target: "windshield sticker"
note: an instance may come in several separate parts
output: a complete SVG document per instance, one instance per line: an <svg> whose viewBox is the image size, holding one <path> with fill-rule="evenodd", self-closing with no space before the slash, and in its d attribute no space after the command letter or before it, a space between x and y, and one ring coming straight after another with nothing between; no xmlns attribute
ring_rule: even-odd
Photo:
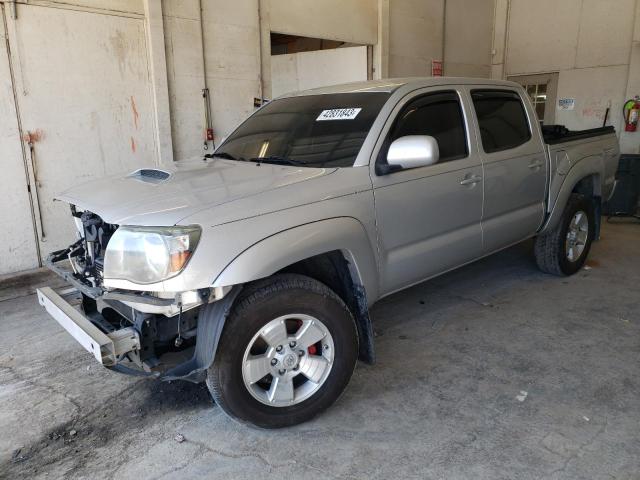
<svg viewBox="0 0 640 480"><path fill-rule="evenodd" d="M352 120L356 118L356 117L363 108L342 108L340 109L335 109L323 110L320 114L316 119L316 121L337 120Z"/></svg>

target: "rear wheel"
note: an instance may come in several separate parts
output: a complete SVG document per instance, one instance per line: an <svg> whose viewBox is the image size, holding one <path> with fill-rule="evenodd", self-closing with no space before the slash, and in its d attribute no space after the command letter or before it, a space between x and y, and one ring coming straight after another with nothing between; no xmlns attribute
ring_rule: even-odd
<svg viewBox="0 0 640 480"><path fill-rule="evenodd" d="M589 198L579 194L572 194L568 201L559 224L551 231L536 238L535 245L535 253L537 264L542 271L557 275L570 275L578 271L583 265L588 255L595 233L595 222L593 205Z"/></svg>
<svg viewBox="0 0 640 480"><path fill-rule="evenodd" d="M352 315L342 300L324 284L305 276L286 274L272 277L251 288L235 305L228 319L217 349L215 361L208 371L207 384L216 403L234 419L264 428L277 428L296 424L309 420L332 404L342 393L349 381L357 360L358 344L357 331Z"/></svg>

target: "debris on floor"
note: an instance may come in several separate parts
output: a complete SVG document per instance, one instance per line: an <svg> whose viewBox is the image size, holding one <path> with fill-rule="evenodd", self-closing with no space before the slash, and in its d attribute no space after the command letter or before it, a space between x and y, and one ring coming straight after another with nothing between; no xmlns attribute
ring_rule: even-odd
<svg viewBox="0 0 640 480"><path fill-rule="evenodd" d="M520 391L520 394L516 396L516 399L521 402L524 402L528 395L528 392L526 391Z"/></svg>
<svg viewBox="0 0 640 480"><path fill-rule="evenodd" d="M185 441L185 436L179 433L174 437L175 442L181 443Z"/></svg>

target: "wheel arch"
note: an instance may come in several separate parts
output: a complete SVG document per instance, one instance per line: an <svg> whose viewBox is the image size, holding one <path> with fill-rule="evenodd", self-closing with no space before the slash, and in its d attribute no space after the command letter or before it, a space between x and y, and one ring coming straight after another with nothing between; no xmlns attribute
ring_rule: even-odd
<svg viewBox="0 0 640 480"><path fill-rule="evenodd" d="M552 208L551 212L539 233L542 234L553 230L558 224L571 194L578 193L591 198L594 204L596 233L595 238L599 238L602 189L602 158L598 156L594 156L584 159L568 172L560 189Z"/></svg>
<svg viewBox="0 0 640 480"><path fill-rule="evenodd" d="M368 311L368 307L378 298L378 272L375 254L365 229L359 221L350 217L338 217L302 225L280 232L254 244L232 260L218 276L213 283L213 287L224 287L246 284L257 281L278 273L297 273L309 276L327 285L342 299L351 311L356 321L360 342L359 358L368 363L373 363L375 359L373 344L373 331Z"/></svg>

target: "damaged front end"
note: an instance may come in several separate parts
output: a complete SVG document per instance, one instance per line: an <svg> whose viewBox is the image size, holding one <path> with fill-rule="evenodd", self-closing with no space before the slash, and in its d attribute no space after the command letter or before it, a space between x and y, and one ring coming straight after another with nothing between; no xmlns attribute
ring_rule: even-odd
<svg viewBox="0 0 640 480"><path fill-rule="evenodd" d="M211 364L224 320L237 291L208 288L180 292L154 291L147 285L139 285L148 291L129 288L117 288L109 285L109 274L105 282L105 256L108 270L118 269L135 268L142 254L149 256L143 249L162 248L154 233L145 238L147 242L139 245L124 236L137 227L122 227L104 222L97 214L87 211L79 212L72 205L71 210L78 232L79 239L67 248L51 253L46 260L46 266L69 282L80 293L80 311L48 287L37 290L39 302L70 334L104 366L124 373L157 377L163 379L183 379L198 382L204 380L206 370ZM194 246L189 249L188 238L181 243L188 245L166 250L169 257L161 267L166 269L160 275L178 275L186 264ZM117 278L110 283L132 285L130 279ZM158 250L154 255L160 259L163 251ZM122 251L133 245L132 253Z"/></svg>

